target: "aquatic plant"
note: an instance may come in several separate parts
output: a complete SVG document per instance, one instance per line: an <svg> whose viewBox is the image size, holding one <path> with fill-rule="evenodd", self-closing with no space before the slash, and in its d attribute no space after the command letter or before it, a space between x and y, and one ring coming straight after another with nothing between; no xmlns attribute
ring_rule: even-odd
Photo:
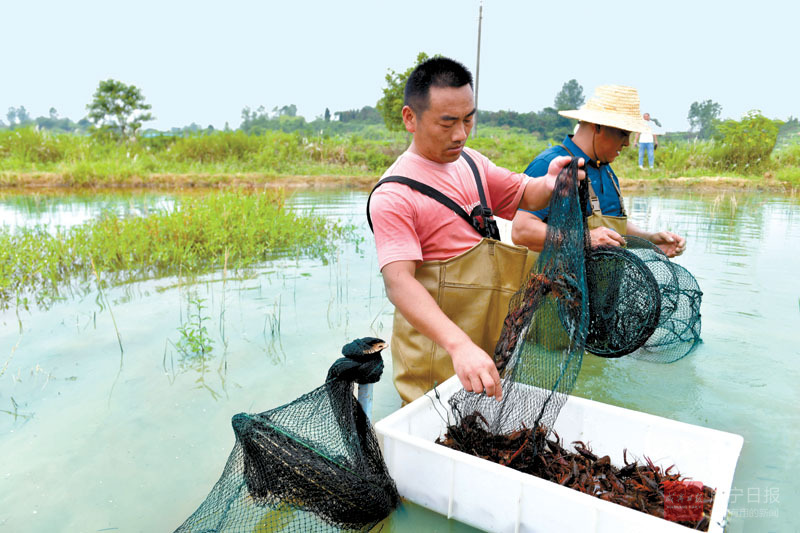
<svg viewBox="0 0 800 533"><path fill-rule="evenodd" d="M184 365L185 363L197 360L204 360L206 356L213 351L213 341L210 336L207 328L203 323L209 321L211 317L205 317L203 311L208 307L204 305L205 300L197 297L191 298L190 296L189 303L190 310L188 320L182 323L178 328L180 335L180 339L173 345L182 356L181 361Z"/></svg>
<svg viewBox="0 0 800 533"><path fill-rule="evenodd" d="M237 191L178 198L172 208L155 210L143 216L121 217L112 212L104 212L99 218L69 229L59 228L52 232L44 227L9 229L0 227L0 308L17 307L28 308L31 301L43 308L72 291L82 293L89 292L93 260L101 282L110 284L183 273L196 275L226 267L235 270L253 266L268 259L288 254L300 254L325 257L340 238L355 238L354 228L337 224L317 215L301 215L287 208L282 191L245 192Z"/></svg>

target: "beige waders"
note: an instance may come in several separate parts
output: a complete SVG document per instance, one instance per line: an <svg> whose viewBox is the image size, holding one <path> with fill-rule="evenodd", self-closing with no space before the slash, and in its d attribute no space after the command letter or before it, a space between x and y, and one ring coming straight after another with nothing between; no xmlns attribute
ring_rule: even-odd
<svg viewBox="0 0 800 533"><path fill-rule="evenodd" d="M592 214L587 219L587 224L590 231L599 227L606 227L611 229L624 236L627 232L627 216L622 195L619 188L613 178L612 181L619 196L622 216L615 216L605 215L601 212L599 200L593 188L591 182L589 182L589 191Z"/></svg>
<svg viewBox="0 0 800 533"><path fill-rule="evenodd" d="M445 314L468 335L475 344L492 356L506 316L510 299L523 283L535 261L534 256L524 247L510 245L484 237L478 244L458 256L445 260L423 262L416 270L415 277L428 291ZM399 311L395 310L391 343L395 386L404 402L410 402L455 374L450 355L441 347L412 327Z"/></svg>

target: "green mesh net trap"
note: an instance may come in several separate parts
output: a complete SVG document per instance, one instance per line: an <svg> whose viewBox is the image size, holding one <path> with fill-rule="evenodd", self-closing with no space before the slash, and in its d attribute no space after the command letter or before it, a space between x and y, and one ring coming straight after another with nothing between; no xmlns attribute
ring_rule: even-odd
<svg viewBox="0 0 800 533"><path fill-rule="evenodd" d="M342 350L344 356L333 364L323 385L287 404L258 414L236 414L232 420L236 442L221 476L203 503L176 531L181 532L286 532L367 532L399 505L399 495L383 461L377 440L367 416L353 394L353 383L365 384L377 382L384 368L380 350L387 345L381 339L363 338L346 345Z"/></svg>
<svg viewBox="0 0 800 533"><path fill-rule="evenodd" d="M504 435L524 428L549 432L576 382L585 352L607 357L631 356L655 362L673 362L687 355L700 341L700 303L702 294L695 279L683 268L669 261L659 248L642 239L626 237L626 247L603 246L592 248L583 208L587 204L588 190L586 182L577 180L578 164L573 160L558 176L550 203L550 214L544 247L526 281L512 299L494 354L495 363L500 374L504 398L500 402L481 393L460 391L449 399L456 423L449 425L450 435L458 437L458 428L475 424L477 419L492 435Z"/></svg>
<svg viewBox="0 0 800 533"><path fill-rule="evenodd" d="M626 247L601 246L591 249L587 254L586 266L590 308L590 323L587 342L587 352L604 357L618 357L629 354L634 358L661 363L671 363L688 355L700 342L702 293L696 280L684 267L670 261L661 249L644 239L625 235Z"/></svg>

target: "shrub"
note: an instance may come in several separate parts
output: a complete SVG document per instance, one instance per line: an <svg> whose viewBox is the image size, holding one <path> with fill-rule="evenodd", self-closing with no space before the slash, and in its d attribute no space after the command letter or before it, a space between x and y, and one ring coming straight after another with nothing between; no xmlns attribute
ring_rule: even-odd
<svg viewBox="0 0 800 533"><path fill-rule="evenodd" d="M712 151L712 157L717 167L725 169L753 169L770 165L770 154L775 146L781 122L771 120L762 115L756 110L747 113L740 121L728 120L721 123L717 126L717 137L718 143Z"/></svg>

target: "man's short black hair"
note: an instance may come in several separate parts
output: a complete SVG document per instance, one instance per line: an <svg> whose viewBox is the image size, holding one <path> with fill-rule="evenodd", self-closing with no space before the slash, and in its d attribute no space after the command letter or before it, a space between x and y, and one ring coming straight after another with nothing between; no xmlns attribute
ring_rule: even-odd
<svg viewBox="0 0 800 533"><path fill-rule="evenodd" d="M460 88L467 84L474 88L472 75L464 65L454 60L444 57L435 57L425 61L417 66L410 75L405 86L404 95L404 104L412 108L415 113L421 114L429 107L429 93L431 87L447 87Z"/></svg>

